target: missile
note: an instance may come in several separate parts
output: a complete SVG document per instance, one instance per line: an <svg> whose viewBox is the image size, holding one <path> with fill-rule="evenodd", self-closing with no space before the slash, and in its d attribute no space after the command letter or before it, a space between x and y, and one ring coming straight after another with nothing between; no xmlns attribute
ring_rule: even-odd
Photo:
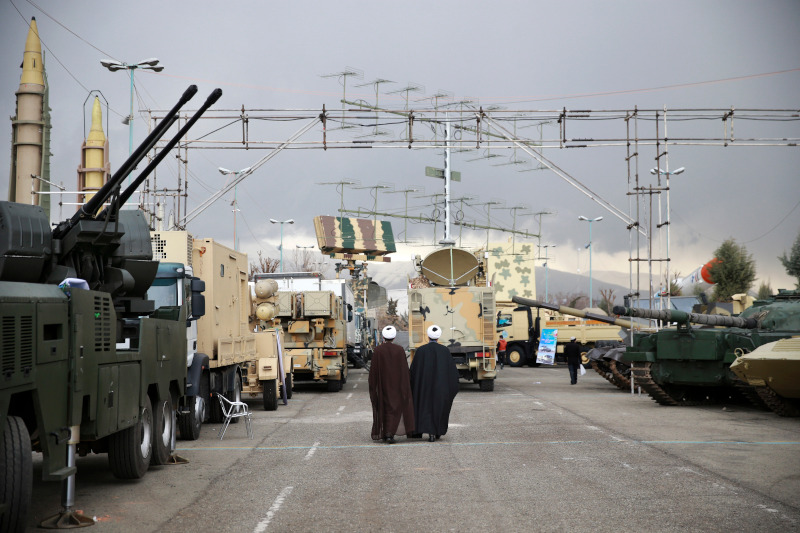
<svg viewBox="0 0 800 533"><path fill-rule="evenodd" d="M31 192L40 190L41 181L31 176L42 177L43 149L45 126L45 75L40 41L35 17L32 17L23 56L22 73L19 88L17 92L17 114L12 120L12 174L9 180L9 200L20 203L40 205L40 196Z"/></svg>
<svg viewBox="0 0 800 533"><path fill-rule="evenodd" d="M102 127L102 110L99 98L95 97L92 109L92 119L90 131L81 148L82 155L81 164L78 168L78 191L84 193L81 202L85 203L107 182L110 174L110 166L108 156L108 143Z"/></svg>

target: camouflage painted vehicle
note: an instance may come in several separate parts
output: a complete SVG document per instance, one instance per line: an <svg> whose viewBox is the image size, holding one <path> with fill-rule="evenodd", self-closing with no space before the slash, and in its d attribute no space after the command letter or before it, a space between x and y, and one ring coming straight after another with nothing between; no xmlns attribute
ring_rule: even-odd
<svg viewBox="0 0 800 533"><path fill-rule="evenodd" d="M439 342L447 347L452 355L462 379L479 384L481 391L493 391L496 376L495 357L497 338L495 329L495 299L493 289L487 285L479 259L467 251L455 248L445 248L432 253L419 264L420 273L429 287L409 289L409 347L412 357L418 347L428 342L426 331L430 325L437 324L444 330Z"/></svg>
<svg viewBox="0 0 800 533"><path fill-rule="evenodd" d="M759 396L769 408L780 416L795 417L800 416L800 337L794 337L762 345L751 352L739 356L731 365L731 370L742 380L755 389Z"/></svg>

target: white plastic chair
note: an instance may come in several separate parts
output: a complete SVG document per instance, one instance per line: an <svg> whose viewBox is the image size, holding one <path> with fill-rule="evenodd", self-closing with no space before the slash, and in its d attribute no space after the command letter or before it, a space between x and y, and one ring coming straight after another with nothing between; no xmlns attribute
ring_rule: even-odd
<svg viewBox="0 0 800 533"><path fill-rule="evenodd" d="M224 423L219 437L221 441L230 423L233 418L243 417L245 420L248 437L254 439L251 423L251 413L248 406L245 402L230 400L221 394L217 394L221 405L224 419Z"/></svg>

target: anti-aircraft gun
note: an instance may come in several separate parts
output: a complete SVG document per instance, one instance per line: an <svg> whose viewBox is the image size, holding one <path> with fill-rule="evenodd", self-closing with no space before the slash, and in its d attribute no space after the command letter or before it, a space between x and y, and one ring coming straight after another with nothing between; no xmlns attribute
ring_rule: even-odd
<svg viewBox="0 0 800 533"><path fill-rule="evenodd" d="M653 332L635 332L632 345L627 348L623 359L631 363L635 384L645 389L655 401L663 405L689 405L727 398L735 389L758 405L763 405L755 394L752 387L738 379L730 367L737 357L753 351L762 345L797 335L800 331L800 291L782 291L768 300L757 301L738 316L707 315L671 310L653 310L618 306L613 309L615 314L638 318L664 321L676 325Z"/></svg>
<svg viewBox="0 0 800 533"><path fill-rule="evenodd" d="M158 262L153 259L148 225L141 211L120 209L145 179L210 106L223 94L219 88L212 92L204 104L125 189L121 184L178 119L179 110L198 90L192 84L163 119L101 189L69 219L49 230L49 217L40 207L0 201L0 319L2 339L0 346L0 461L4 500L0 502L0 530L16 530L17 525L24 527L31 494L31 450L43 453L42 479L63 481L63 512L46 522L51 527L92 522L73 511L74 495L75 454L108 453L110 470L119 478L141 478L151 464L167 464L175 448L175 407L186 388L186 322L203 315L202 283L192 283L191 311L186 305L156 308L145 296L156 275Z"/></svg>
<svg viewBox="0 0 800 533"><path fill-rule="evenodd" d="M514 296L512 302L527 307L533 307L547 309L565 315L578 317L586 320L573 324L558 322L559 340L575 336L586 350L582 353L584 364L589 363L595 371L620 389L630 388L630 365L623 361L621 356L623 344L621 339L607 339L611 336L617 337L621 330L608 326L616 326L629 330L634 326L630 321L616 318L570 307ZM551 327L552 321L547 321L543 327ZM528 347L532 352L536 347ZM517 349L511 346L510 350Z"/></svg>

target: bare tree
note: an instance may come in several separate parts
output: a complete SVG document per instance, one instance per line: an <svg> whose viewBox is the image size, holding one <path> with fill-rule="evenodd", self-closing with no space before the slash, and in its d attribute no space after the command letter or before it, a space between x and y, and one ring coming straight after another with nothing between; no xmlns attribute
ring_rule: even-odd
<svg viewBox="0 0 800 533"><path fill-rule="evenodd" d="M614 289L601 289L600 292L602 298L599 304L599 308L606 312L607 315L612 316L613 314L613 309L615 300Z"/></svg>
<svg viewBox="0 0 800 533"><path fill-rule="evenodd" d="M250 279L256 274L263 273L272 273L277 271L280 263L279 259L274 259L263 255L263 251L258 250L256 260L250 263Z"/></svg>

